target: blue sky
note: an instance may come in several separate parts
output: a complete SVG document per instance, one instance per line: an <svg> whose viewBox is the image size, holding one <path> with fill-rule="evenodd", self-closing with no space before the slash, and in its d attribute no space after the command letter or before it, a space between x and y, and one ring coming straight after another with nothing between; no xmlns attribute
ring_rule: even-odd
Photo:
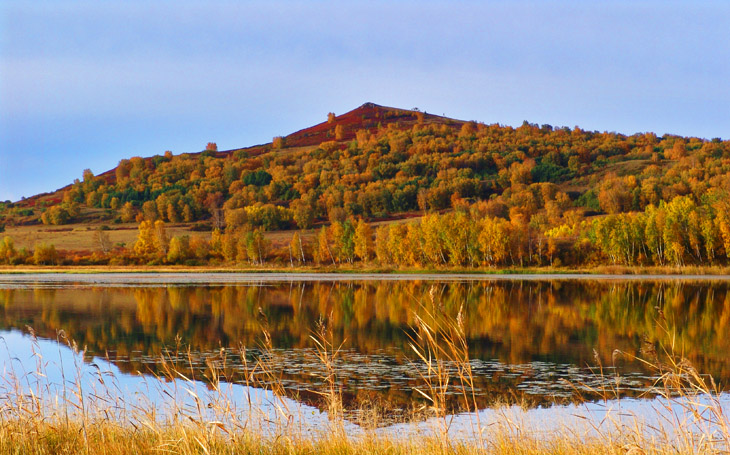
<svg viewBox="0 0 730 455"><path fill-rule="evenodd" d="M368 101L391 106L420 109L461 119L516 125L524 121L623 133L650 132L730 139L730 2L622 1L495 1L489 2L381 1L345 2L323 1L160 1L0 1L0 200L12 200L61 187L80 177L86 167L98 174L113 167L125 157L200 151L209 140L226 149L262 143L324 120L327 112L343 113Z"/></svg>

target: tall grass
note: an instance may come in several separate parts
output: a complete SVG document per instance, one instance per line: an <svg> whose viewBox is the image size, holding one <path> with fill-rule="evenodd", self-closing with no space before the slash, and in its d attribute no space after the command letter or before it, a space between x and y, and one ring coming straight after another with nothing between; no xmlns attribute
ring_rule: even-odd
<svg viewBox="0 0 730 455"><path fill-rule="evenodd" d="M0 390L0 454L98 453L120 455L142 453L221 454L247 453L268 454L358 454L362 453L423 455L453 453L466 454L637 454L726 453L730 450L730 426L719 398L719 389L711 378L697 372L687 360L673 352L673 346L657 347L647 344L641 360L659 373L652 392L659 394L652 420L619 412L607 412L601 421L588 421L582 429L568 423L547 435L523 424L505 409L500 420L484 422L478 409L472 365L463 322L463 307L454 319L447 316L433 292L415 319L410 346L414 359L413 369L421 377L417 392L425 402L404 433L381 427L376 413L361 412L372 417L365 425L356 426L347 420L337 377L337 363L342 355L326 319L322 319L311 334L322 369L322 387L315 391L325 402L323 414L317 415L286 397L265 316L260 317L262 336L257 359L248 363L249 352L241 346L243 385L265 391L257 395L231 383L226 350L206 360L205 378L196 377L192 354L179 346L161 356L157 376L145 376L144 387L160 392L133 400L125 394L119 376L84 364L84 352L60 331L57 341L74 351L72 369L61 368L61 384L54 384L48 378L55 364L34 349L35 366L32 371L15 371L13 361L4 373ZM602 391L606 399L621 405L621 377L616 375L615 386ZM455 434L452 426L457 418L468 423L467 436ZM161 402L153 402L152 395L166 398Z"/></svg>

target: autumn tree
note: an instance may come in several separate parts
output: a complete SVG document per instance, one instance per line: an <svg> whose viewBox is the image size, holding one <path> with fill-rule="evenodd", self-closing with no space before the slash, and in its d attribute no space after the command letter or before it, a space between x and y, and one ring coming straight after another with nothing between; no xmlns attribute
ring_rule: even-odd
<svg viewBox="0 0 730 455"><path fill-rule="evenodd" d="M168 251L169 241L163 221L159 220L154 222L147 220L143 220L139 226L138 238L134 245L134 251L137 256L141 258L150 259L156 257L166 258Z"/></svg>
<svg viewBox="0 0 730 455"><path fill-rule="evenodd" d="M260 229L256 229L247 233L246 236L247 254L252 263L262 265L266 262L270 246L270 242L264 237L264 232Z"/></svg>
<svg viewBox="0 0 730 455"><path fill-rule="evenodd" d="M374 250L374 245L372 231L368 223L359 218L356 226L354 236L354 253L362 262L369 262Z"/></svg>
<svg viewBox="0 0 730 455"><path fill-rule="evenodd" d="M11 264L14 260L17 254L15 248L13 239L9 236L5 236L0 244L0 261L5 264Z"/></svg>
<svg viewBox="0 0 730 455"><path fill-rule="evenodd" d="M290 242L289 246L289 250L290 258L296 258L297 262L301 264L305 264L306 262L304 251L304 246L299 232L295 231Z"/></svg>
<svg viewBox="0 0 730 455"><path fill-rule="evenodd" d="M375 234L375 240L374 244L375 254L378 261L381 265L386 265L391 263L390 251L388 247L389 243L389 229L387 225L382 225L377 228Z"/></svg>
<svg viewBox="0 0 730 455"><path fill-rule="evenodd" d="M479 233L477 239L480 251L484 262L491 266L503 263L508 256L510 241L510 223L503 219L487 217L481 220L479 227Z"/></svg>
<svg viewBox="0 0 730 455"><path fill-rule="evenodd" d="M631 197L630 188L627 181L613 174L610 174L605 177L600 186L598 198L602 210L610 214L619 213L631 209Z"/></svg>
<svg viewBox="0 0 730 455"><path fill-rule="evenodd" d="M132 202L126 202L122 207L120 213L121 221L126 223L134 221L136 217L137 212Z"/></svg>
<svg viewBox="0 0 730 455"><path fill-rule="evenodd" d="M335 257L331 249L329 237L327 228L323 225L317 236L317 259L318 263L323 264L330 262L334 265L336 265L335 261Z"/></svg>
<svg viewBox="0 0 730 455"><path fill-rule="evenodd" d="M183 236L175 236L170 240L169 247L166 258L168 262L176 264L183 263L191 257L190 242L190 237L185 235Z"/></svg>
<svg viewBox="0 0 730 455"><path fill-rule="evenodd" d="M166 256L168 251L169 245L169 237L166 230L165 224L162 220L158 220L154 222L155 240L155 248L159 256L164 257Z"/></svg>
<svg viewBox="0 0 730 455"><path fill-rule="evenodd" d="M33 256L33 259L36 265L56 265L59 260L59 255L54 245L42 242L35 245Z"/></svg>

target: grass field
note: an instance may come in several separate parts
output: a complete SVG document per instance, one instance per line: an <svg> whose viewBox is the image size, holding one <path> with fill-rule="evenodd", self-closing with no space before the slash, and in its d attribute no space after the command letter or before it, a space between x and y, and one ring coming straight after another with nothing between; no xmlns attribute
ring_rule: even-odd
<svg viewBox="0 0 730 455"><path fill-rule="evenodd" d="M74 224L63 226L28 225L22 226L7 226L4 233L0 235L12 237L17 248L25 248L32 249L36 244L41 243L53 244L58 250L81 251L92 252L100 249L95 234L103 224ZM108 225L107 233L112 244L131 248L136 240L138 233L138 227L137 223L120 224ZM206 239L210 239L210 232L193 230L194 225L188 224L167 224L166 229L170 237L183 235L198 236ZM275 246L290 241L293 231L276 231L267 233L267 238L272 241ZM312 230L304 232L305 238L314 235Z"/></svg>
<svg viewBox="0 0 730 455"><path fill-rule="evenodd" d="M136 240L138 233L138 223L110 223L102 221L92 221L93 213L85 213L86 222L57 226L37 224L13 226L9 225L5 227L5 232L0 233L0 239L5 236L10 236L14 240L16 248L26 248L31 249L37 244L41 243L52 244L59 250L91 252L99 250L96 232L103 227L113 245L121 245L131 248ZM196 223L166 223L166 227L169 237L184 235L195 236L210 239L211 231L195 231ZM295 230L265 232L266 237L276 247L289 243ZM418 213L407 213L400 219L376 221L371 224L374 228L384 224L409 222L418 217ZM315 229L297 231L305 239L313 238L315 234Z"/></svg>

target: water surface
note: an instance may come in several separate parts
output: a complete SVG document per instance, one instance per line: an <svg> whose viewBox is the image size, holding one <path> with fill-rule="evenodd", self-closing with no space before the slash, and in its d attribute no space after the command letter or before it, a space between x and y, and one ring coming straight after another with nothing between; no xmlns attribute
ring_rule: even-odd
<svg viewBox="0 0 730 455"><path fill-rule="evenodd" d="M633 359L634 355L655 363L662 361L663 348L674 343L674 349L703 373L711 374L722 386L730 380L730 293L727 277L553 276L234 274L112 274L90 275L40 274L32 275L0 275L0 336L33 331L41 340L72 339L83 349L88 363L103 358L125 375L161 375L163 357L190 376L205 382L213 365L231 382L245 383L245 369L263 356L291 397L309 405L323 407L318 392L324 385L325 373L311 337L321 321L331 330L334 345L342 346L335 369L346 407L352 411L372 404L397 416L422 405L423 365L417 361L409 345L417 318L432 313L454 319L461 310L473 368L477 400L481 408L501 403L516 403L528 407L545 407L599 399L618 382L622 397L649 398L659 371ZM261 350L264 329L271 335L272 350ZM455 390L450 402L455 412L459 409Z"/></svg>

